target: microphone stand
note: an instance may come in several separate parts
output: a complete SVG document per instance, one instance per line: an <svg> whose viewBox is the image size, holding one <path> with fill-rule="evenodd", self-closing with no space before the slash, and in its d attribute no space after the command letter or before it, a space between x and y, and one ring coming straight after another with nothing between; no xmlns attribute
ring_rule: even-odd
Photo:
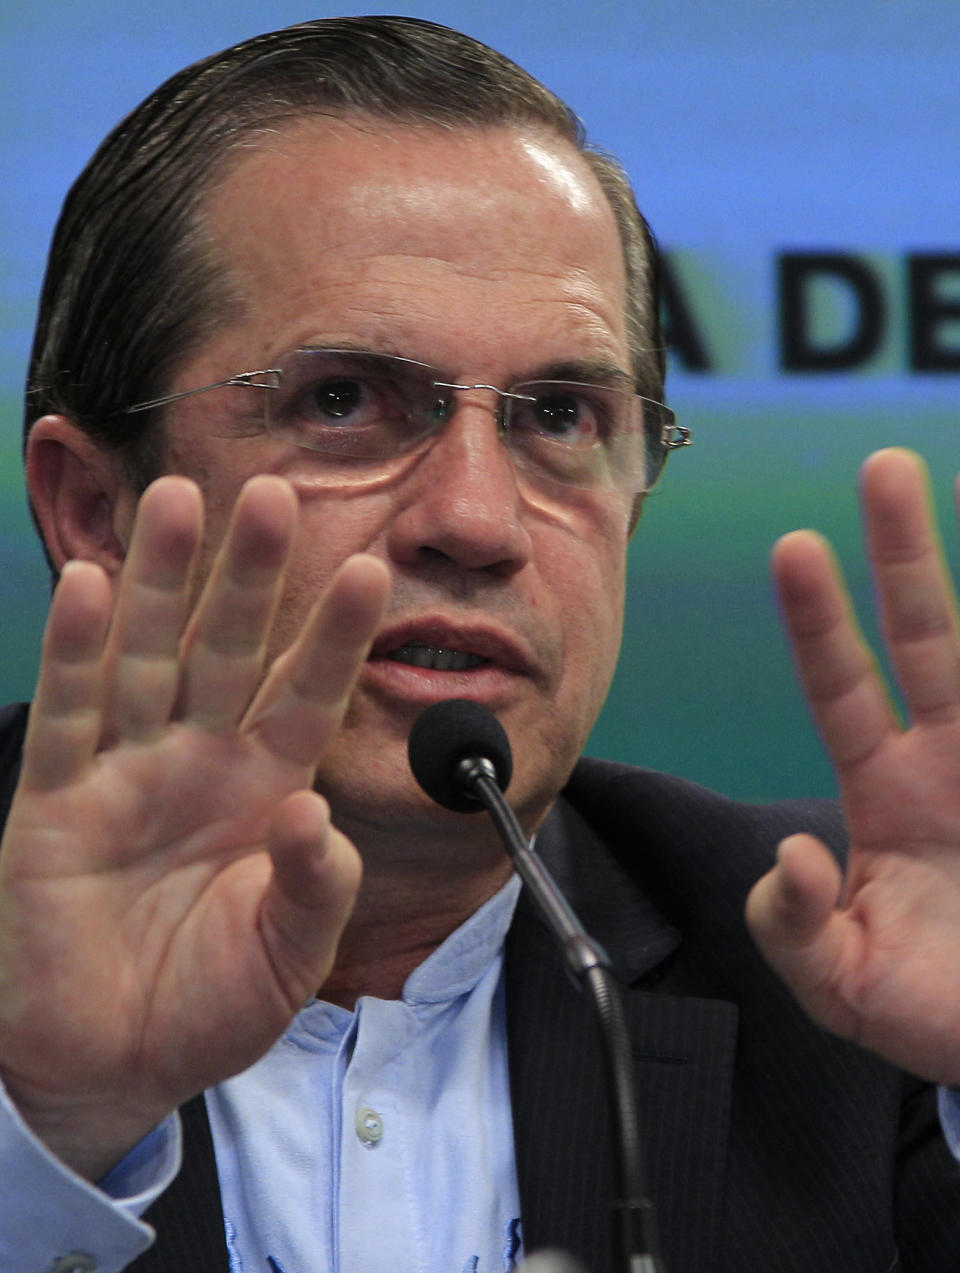
<svg viewBox="0 0 960 1273"><path fill-rule="evenodd" d="M497 828L516 869L555 936L576 982L586 990L596 1011L603 1042L615 1132L618 1195L612 1205L614 1252L618 1273L666 1273L660 1253L653 1205L645 1184L629 1041L620 996L606 953L588 934L535 852L531 848L497 781L496 771L491 761L481 756L468 756L458 761L453 778L460 789L484 805Z"/></svg>

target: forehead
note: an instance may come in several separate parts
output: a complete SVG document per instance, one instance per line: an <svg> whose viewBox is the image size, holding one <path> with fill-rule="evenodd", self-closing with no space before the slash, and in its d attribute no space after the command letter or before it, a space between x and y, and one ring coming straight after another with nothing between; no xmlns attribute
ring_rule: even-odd
<svg viewBox="0 0 960 1273"><path fill-rule="evenodd" d="M612 211L588 164L570 143L535 130L503 127L453 129L387 124L362 118L304 119L284 130L255 137L235 156L206 203L205 221L244 305L244 326L259 312L272 326L260 336L264 353L327 333L362 337L365 328L381 347L402 343L398 352L429 355L422 343L411 349L409 335L426 341L488 330L527 318L542 325L546 342L563 332L595 346L590 355L625 358L625 281L621 247Z"/></svg>

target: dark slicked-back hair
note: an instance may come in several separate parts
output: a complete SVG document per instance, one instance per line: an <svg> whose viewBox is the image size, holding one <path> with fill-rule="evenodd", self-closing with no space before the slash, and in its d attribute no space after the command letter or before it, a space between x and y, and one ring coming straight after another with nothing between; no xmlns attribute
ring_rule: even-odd
<svg viewBox="0 0 960 1273"><path fill-rule="evenodd" d="M183 70L160 87L109 134L69 193L55 234L44 285L27 386L25 435L36 418L49 412L64 413L123 458L130 479L141 489L157 472L159 452L155 412L119 415L124 406L162 396L177 365L200 341L221 326L239 304L200 215L205 193L223 176L225 163L258 135L312 115L365 115L375 119L448 128L531 125L567 140L583 153L610 201L622 241L628 286L628 331L638 390L651 397L661 396L664 367L659 327L656 250L626 177L615 160L587 144L582 124L562 101L512 61L470 37L426 21L402 16L316 20L258 36Z"/></svg>

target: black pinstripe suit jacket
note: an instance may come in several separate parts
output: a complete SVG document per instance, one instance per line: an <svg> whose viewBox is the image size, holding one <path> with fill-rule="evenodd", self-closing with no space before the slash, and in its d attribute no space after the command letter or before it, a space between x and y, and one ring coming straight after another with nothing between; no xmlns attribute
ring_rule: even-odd
<svg viewBox="0 0 960 1273"><path fill-rule="evenodd" d="M839 848L841 834L834 806L817 801L757 807L731 802L678 779L596 761L582 761L537 842L590 931L605 945L620 976L632 1035L648 1165L669 1273L956 1273L960 1270L960 1171L941 1142L931 1088L813 1027L757 955L743 925L743 899L784 833L809 828ZM612 1187L608 1118L600 1054L590 1008L568 978L547 934L523 895L508 938L506 966L511 1081L525 1245L528 1252L548 1244L576 1252L592 1273L611 1273L607 1209ZM183 1108L186 1151L183 1171L147 1216L158 1229L158 1243L130 1267L137 1273L228 1273L216 1169L201 1097ZM0 716L0 802L12 783L14 748Z"/></svg>

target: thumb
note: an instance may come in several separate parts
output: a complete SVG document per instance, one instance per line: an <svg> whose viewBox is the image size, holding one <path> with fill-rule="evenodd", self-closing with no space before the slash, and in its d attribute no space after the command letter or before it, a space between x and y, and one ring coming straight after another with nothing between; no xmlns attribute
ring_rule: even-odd
<svg viewBox="0 0 960 1273"><path fill-rule="evenodd" d="M359 888L362 872L360 857L351 842L331 824L327 802L313 791L301 790L287 797L277 810L267 842L273 865L273 878L263 900L260 918L264 942L272 961L275 975L295 1012L316 991L330 973L342 932L349 918Z"/></svg>
<svg viewBox="0 0 960 1273"><path fill-rule="evenodd" d="M747 900L746 920L756 943L772 968L781 976L807 1011L822 1025L841 1034L848 1034L854 1024L852 1011L841 994L844 969L854 952L850 948L853 925L837 908L843 885L842 872L835 858L821 841L803 833L787 838L779 845L776 865L755 884Z"/></svg>

